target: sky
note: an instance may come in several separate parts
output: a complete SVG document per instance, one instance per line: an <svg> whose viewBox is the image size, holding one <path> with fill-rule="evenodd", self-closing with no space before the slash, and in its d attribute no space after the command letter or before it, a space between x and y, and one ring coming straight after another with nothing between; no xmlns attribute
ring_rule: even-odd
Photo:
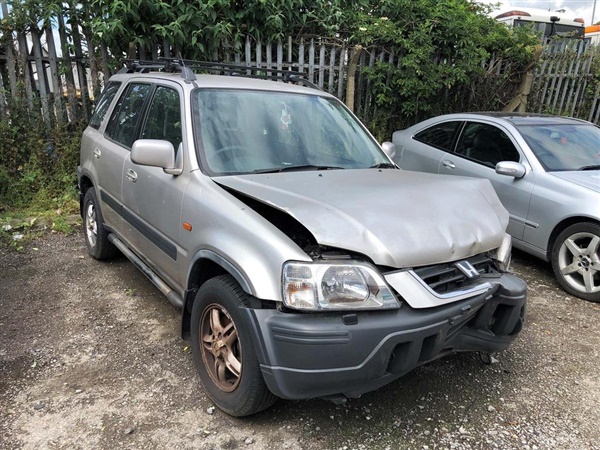
<svg viewBox="0 0 600 450"><path fill-rule="evenodd" d="M513 7L524 7L535 8L554 11L558 9L565 9L567 12L584 19L587 26L600 21L600 0L499 0L483 0L482 3L502 3L504 7L508 6ZM592 21L593 6L596 1L596 6L594 20Z"/></svg>

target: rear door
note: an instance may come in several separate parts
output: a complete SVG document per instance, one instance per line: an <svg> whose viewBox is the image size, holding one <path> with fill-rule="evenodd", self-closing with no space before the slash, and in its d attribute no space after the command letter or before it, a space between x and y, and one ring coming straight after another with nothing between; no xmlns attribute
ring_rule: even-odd
<svg viewBox="0 0 600 450"><path fill-rule="evenodd" d="M100 196L100 191L105 188L110 189L114 181L112 178L111 164L115 163L113 155L108 152L103 153L101 149L103 148L103 134L105 126L104 119L111 105L121 86L121 82L112 81L107 84L97 104L88 126L84 132L82 137L81 150L81 159L85 169L91 173L97 189L98 196ZM112 228L118 227L121 219L118 213L107 205L106 206L101 203L101 207L104 223ZM122 167L122 160L120 164Z"/></svg>
<svg viewBox="0 0 600 450"><path fill-rule="evenodd" d="M396 161L400 167L406 170L412 170L433 173L438 173L441 161L446 155L452 151L456 137L462 124L462 121L447 121L438 123L418 132L413 136L407 136L403 132L399 132L394 138L394 143L398 148L399 157Z"/></svg>
<svg viewBox="0 0 600 450"><path fill-rule="evenodd" d="M140 119L143 115L143 109L152 85L146 82L131 82L126 86L115 107L107 124L103 139L96 141L95 156L100 163L98 172L99 184L99 195L102 206L102 210L105 217L114 217L116 225L112 227L119 237L128 242L133 239L130 225L122 220L122 200L123 167L125 160L129 157L131 146L140 124Z"/></svg>

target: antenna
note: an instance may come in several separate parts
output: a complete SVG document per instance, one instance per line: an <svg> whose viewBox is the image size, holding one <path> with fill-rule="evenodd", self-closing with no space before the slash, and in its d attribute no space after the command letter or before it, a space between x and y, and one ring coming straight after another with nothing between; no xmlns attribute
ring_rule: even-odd
<svg viewBox="0 0 600 450"><path fill-rule="evenodd" d="M192 69L188 67L185 65L185 61L182 56L180 51L179 54L179 61L178 61L181 66L181 73L182 77L186 83L190 83L194 81L197 79L195 74Z"/></svg>

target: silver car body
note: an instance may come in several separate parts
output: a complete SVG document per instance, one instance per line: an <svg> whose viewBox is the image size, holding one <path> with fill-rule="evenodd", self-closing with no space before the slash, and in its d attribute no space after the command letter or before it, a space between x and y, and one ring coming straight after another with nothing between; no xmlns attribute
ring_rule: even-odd
<svg viewBox="0 0 600 450"><path fill-rule="evenodd" d="M311 172L211 177L202 172L195 152L188 91L195 87L179 81L179 77L140 75L134 78L116 75L110 80L117 81L161 83L176 88L184 100L181 162L183 170L180 176L166 175L161 168L138 165L131 161L131 151L103 137L107 121L97 130L88 127L83 135L81 151L82 173L94 180L103 180L97 185L105 220L127 243L129 247L149 261L161 261L160 274L179 295L184 295L194 259L207 255L231 265L250 294L262 299L281 300L281 270L283 263L290 260L310 261L309 257L278 229L224 189L228 187L265 202L292 215L310 230L321 244L343 248L367 255L376 263L400 269L461 259L500 247L508 215L487 181L445 179L407 172L374 170ZM221 87L258 90L286 90L290 92L334 97L308 88L231 77L199 76L198 85L204 88ZM112 206L115 200L123 206L122 214L117 214ZM191 233L182 228L183 221L193 225ZM407 300L417 308L420 300L416 298ZM385 192L386 196L372 195L378 191ZM468 199L469 208L464 208L464 199ZM141 227L132 226L131 221L140 223ZM123 82L117 98L125 87ZM171 256L165 258L165 249Z"/></svg>
<svg viewBox="0 0 600 450"><path fill-rule="evenodd" d="M251 330L264 380L272 392L283 398L303 398L343 396L355 397L386 384L418 366L453 351L499 351L505 349L522 329L526 299L526 283L506 271L511 243L505 232L509 217L488 180L437 176L399 170L364 127L332 96L319 90L282 83L238 77L198 75L192 82L176 72L114 75L109 83L121 83L102 120L84 130L78 174L83 211L97 214L86 193L95 192L109 238L176 305L182 308L182 334L189 333L192 308L200 285L216 275L228 274L260 305L242 306L244 326ZM310 101L325 99L332 110L343 110L343 121L361 129L360 137L348 132L348 141L371 145L377 163L360 169L328 170L307 164L308 170L284 170L272 173L212 174L196 118L192 96L220 90L307 96ZM363 311L343 305L335 311L296 311L284 302L284 266L312 264L316 266L358 264L371 270L397 307L384 310ZM132 130L130 146L119 144L107 130L116 123L125 131L129 116L116 107L134 85L153 93L166 86L175 91L180 100L179 123L181 134L173 143L142 138L133 143L133 136L142 135L145 123ZM286 99L280 108L282 128L288 127ZM146 120L151 101L133 112ZM95 231L95 224L84 213L87 236ZM297 231L311 241L309 246L293 234ZM242 145L226 145L219 150L234 150ZM383 289L368 292L368 296L378 295ZM257 139L268 134L260 128ZM122 132L119 139L128 139L127 132ZM160 113L163 118L174 111Z"/></svg>
<svg viewBox="0 0 600 450"><path fill-rule="evenodd" d="M393 142L397 148L395 160L403 169L435 173L486 178L490 180L502 202L511 215L507 231L512 235L514 246L545 260L549 260L553 240L564 225L579 220L600 221L600 173L596 171L566 172L547 172L516 128L514 123L541 122L569 122L577 119L540 117L536 118L499 113L451 114L433 118L393 134ZM414 139L415 134L434 125L451 121L491 124L506 133L519 153L519 162L525 169L524 177L518 178L496 173L495 169L452 152L439 149Z"/></svg>

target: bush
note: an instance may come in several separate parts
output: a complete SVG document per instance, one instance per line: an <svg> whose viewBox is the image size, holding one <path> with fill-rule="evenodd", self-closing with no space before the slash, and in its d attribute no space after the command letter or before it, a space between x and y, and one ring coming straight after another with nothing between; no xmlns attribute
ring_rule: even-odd
<svg viewBox="0 0 600 450"><path fill-rule="evenodd" d="M76 170L79 154L79 143L83 124L72 124L57 126L44 123L39 113L31 113L24 101L12 101L10 107L10 115L0 119L0 210L30 208L42 210L53 208L64 208L73 209L73 200L77 199L76 178Z"/></svg>
<svg viewBox="0 0 600 450"><path fill-rule="evenodd" d="M458 111L499 109L512 98L524 71L533 59L537 37L522 30L511 30L486 15L486 7L464 0L379 0L376 12L372 10L358 10L349 21L353 41L381 48L394 53L395 62L378 61L374 68L367 68L363 71L371 82L371 90L377 105L377 114L367 120L375 134L389 136L394 129L403 128L432 116ZM494 66L488 71L492 58L496 61L504 61L501 67Z"/></svg>

